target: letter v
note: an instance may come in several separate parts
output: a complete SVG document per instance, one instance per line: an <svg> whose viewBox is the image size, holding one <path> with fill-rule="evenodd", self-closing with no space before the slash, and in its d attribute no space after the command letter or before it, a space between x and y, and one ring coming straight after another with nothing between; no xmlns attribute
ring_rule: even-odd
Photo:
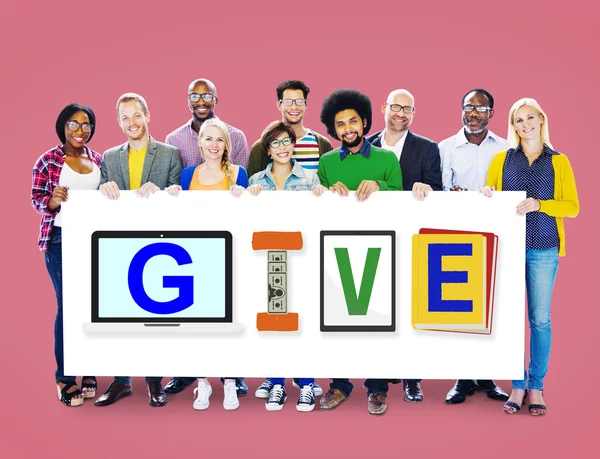
<svg viewBox="0 0 600 459"><path fill-rule="evenodd" d="M349 315L366 315L368 310L381 250L381 248L369 248L368 250L358 297L357 298L354 278L347 248L334 248L343 289Z"/></svg>

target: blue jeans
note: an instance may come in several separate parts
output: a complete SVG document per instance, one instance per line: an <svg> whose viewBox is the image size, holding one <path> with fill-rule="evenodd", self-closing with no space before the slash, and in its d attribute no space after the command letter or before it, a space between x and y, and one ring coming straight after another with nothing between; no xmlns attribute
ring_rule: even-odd
<svg viewBox="0 0 600 459"><path fill-rule="evenodd" d="M176 380L180 380L186 385L192 384L198 378L194 377L173 377L172 379ZM239 377L229 377L225 378L221 378L222 382L225 379L235 379L236 381L236 385L239 385L238 382L243 382L245 378Z"/></svg>
<svg viewBox="0 0 600 459"><path fill-rule="evenodd" d="M120 382L124 384L130 384L131 382L131 377L120 376L116 376L115 375L114 380ZM162 377L145 377L146 384L153 381L157 381L160 382L162 379Z"/></svg>
<svg viewBox="0 0 600 459"><path fill-rule="evenodd" d="M523 380L512 380L512 388L523 390L527 388L533 390L543 390L543 380L547 371L552 339L550 309L552 294L558 268L558 248L543 250L526 250L526 284L529 322L530 328L530 354L529 375L525 368Z"/></svg>
<svg viewBox="0 0 600 459"><path fill-rule="evenodd" d="M330 389L336 389L343 393L346 397L349 397L352 391L354 386L353 385L350 381L349 379L332 379L332 383L330 383Z"/></svg>
<svg viewBox="0 0 600 459"><path fill-rule="evenodd" d="M312 384L314 385L316 379L312 378L299 378L298 385L301 387ZM270 380L274 385L279 384L283 386L285 385L285 378L272 378L271 376Z"/></svg>
<svg viewBox="0 0 600 459"><path fill-rule="evenodd" d="M400 382L400 380L375 379L374 379L365 379L364 386L367 390L367 395L375 392L380 393L387 395L389 387L388 383L392 382L393 383ZM405 382L413 381L419 383L421 382L421 379L404 379Z"/></svg>
<svg viewBox="0 0 600 459"><path fill-rule="evenodd" d="M63 312L62 257L62 233L60 227L53 227L47 252L45 252L45 264L55 290L57 303L57 312L54 327L54 350L57 367L55 374L55 380L62 383L75 382L75 376L64 376L64 353L63 330ZM95 380L95 376L83 376L84 380L90 378Z"/></svg>

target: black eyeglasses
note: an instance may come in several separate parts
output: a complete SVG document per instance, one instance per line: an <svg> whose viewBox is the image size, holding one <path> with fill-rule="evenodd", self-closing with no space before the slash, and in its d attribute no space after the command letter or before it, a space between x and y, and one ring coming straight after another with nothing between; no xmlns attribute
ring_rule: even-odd
<svg viewBox="0 0 600 459"><path fill-rule="evenodd" d="M216 97L214 94L210 93L205 93L201 94L195 93L191 93L187 96L191 102L197 102L202 98L205 102L209 103L213 101Z"/></svg>
<svg viewBox="0 0 600 459"><path fill-rule="evenodd" d="M277 149L280 145L288 146L292 143L292 139L290 137L286 137L280 140L274 140L269 143L269 144L273 149Z"/></svg>
<svg viewBox="0 0 600 459"><path fill-rule="evenodd" d="M279 102L285 106L290 106L294 103L298 106L304 106L306 103L306 99L283 99L279 101Z"/></svg>
<svg viewBox="0 0 600 459"><path fill-rule="evenodd" d="M474 110L475 110L479 113L484 113L491 110L490 107L484 106L476 106L468 105L463 107L462 111L465 113L470 113Z"/></svg>
<svg viewBox="0 0 600 459"><path fill-rule="evenodd" d="M410 114L414 112L414 107L410 106L402 106L398 104L392 104L386 103L391 109L392 111L397 112L403 111L406 114Z"/></svg>
<svg viewBox="0 0 600 459"><path fill-rule="evenodd" d="M70 131L75 132L81 127L82 131L88 133L92 132L93 125L88 123L84 123L80 124L79 122L75 121L70 121L65 124Z"/></svg>

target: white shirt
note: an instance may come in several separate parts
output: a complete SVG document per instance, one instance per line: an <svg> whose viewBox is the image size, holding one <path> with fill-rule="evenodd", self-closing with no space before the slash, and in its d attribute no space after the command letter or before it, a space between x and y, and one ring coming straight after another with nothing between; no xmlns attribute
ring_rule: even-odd
<svg viewBox="0 0 600 459"><path fill-rule="evenodd" d="M485 186L489 165L496 154L509 148L506 140L499 137L489 130L485 138L480 145L469 143L463 128L455 135L442 141L439 145L441 160L443 190L449 190L457 185L464 189L472 191Z"/></svg>
<svg viewBox="0 0 600 459"><path fill-rule="evenodd" d="M385 129L381 136L381 148L394 152L399 161L404 146L408 131L408 129L405 133L398 141L395 146L388 145L385 139Z"/></svg>
<svg viewBox="0 0 600 459"><path fill-rule="evenodd" d="M65 161L61 170L59 181L59 185L66 186L71 190L97 190L100 182L101 176L100 170L96 164L93 164L93 170L89 173L85 174L81 174L71 169ZM54 226L60 227L62 224L61 212L59 211L56 215Z"/></svg>

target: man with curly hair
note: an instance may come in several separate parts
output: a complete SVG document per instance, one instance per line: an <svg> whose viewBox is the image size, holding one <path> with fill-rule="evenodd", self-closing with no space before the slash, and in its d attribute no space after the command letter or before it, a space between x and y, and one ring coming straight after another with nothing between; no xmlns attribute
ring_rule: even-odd
<svg viewBox="0 0 600 459"><path fill-rule="evenodd" d="M381 190L402 190L402 177L398 159L393 152L372 145L364 136L369 132L372 122L372 108L370 98L356 90L342 89L336 91L326 98L323 104L320 117L330 136L341 141L342 146L321 156L318 167L318 175L322 185L343 196L348 196L349 191L355 191L358 201L364 201L374 192ZM320 408L325 411L335 408L348 398L353 388L349 379L333 379L329 390L320 401ZM368 395L368 409L371 414L383 414L387 406L386 401L380 398L378 393Z"/></svg>

